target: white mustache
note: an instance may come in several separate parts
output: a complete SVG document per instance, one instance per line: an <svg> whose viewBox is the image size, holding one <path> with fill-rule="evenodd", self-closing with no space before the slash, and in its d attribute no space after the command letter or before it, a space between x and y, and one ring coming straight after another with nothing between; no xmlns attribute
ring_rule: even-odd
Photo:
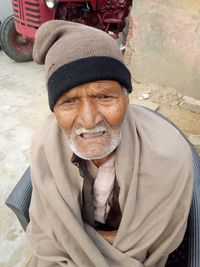
<svg viewBox="0 0 200 267"><path fill-rule="evenodd" d="M101 126L98 126L92 129L90 129L80 128L75 130L75 134L78 135L84 134L87 133L91 134L95 133L104 132L106 131L106 128Z"/></svg>

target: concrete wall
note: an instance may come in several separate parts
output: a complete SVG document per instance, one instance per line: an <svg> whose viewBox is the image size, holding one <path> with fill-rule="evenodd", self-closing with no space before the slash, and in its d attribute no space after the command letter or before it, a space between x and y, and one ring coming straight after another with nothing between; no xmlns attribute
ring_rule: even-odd
<svg viewBox="0 0 200 267"><path fill-rule="evenodd" d="M131 11L130 25L127 45L129 46L125 56L132 73L134 79L141 82L151 82L160 84L166 86L171 86L179 90L183 94L195 97L200 99L200 0L147 0L133 0L133 7Z"/></svg>

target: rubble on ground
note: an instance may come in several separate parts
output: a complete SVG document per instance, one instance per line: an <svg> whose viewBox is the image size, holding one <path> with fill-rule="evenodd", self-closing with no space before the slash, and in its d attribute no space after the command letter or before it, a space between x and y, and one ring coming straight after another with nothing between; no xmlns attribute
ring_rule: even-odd
<svg viewBox="0 0 200 267"><path fill-rule="evenodd" d="M191 110L193 112L200 113L200 100L198 100L194 98L186 96L185 95L182 99L182 103L181 101L180 106L182 106L184 108Z"/></svg>

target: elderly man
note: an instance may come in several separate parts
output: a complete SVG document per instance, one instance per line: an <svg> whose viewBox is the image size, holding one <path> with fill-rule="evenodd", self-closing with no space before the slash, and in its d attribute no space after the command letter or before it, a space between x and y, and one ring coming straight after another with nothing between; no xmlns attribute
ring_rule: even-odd
<svg viewBox="0 0 200 267"><path fill-rule="evenodd" d="M52 114L35 136L32 146L32 162L31 167L33 190L30 211L30 222L28 226L27 233L32 253L28 266L33 267L80 266L97 267L164 267L168 256L181 242L185 232L192 194L192 156L187 143L174 127L156 115L141 107L128 105L128 95L132 90L130 73L123 62L123 57L117 44L111 37L102 31L79 24L61 21L51 21L43 25L37 32L33 54L35 62L45 64L49 103Z"/></svg>

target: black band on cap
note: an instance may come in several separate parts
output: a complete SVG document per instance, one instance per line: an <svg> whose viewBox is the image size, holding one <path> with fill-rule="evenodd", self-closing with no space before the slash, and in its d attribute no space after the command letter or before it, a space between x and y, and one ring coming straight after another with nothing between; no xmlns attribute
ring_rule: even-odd
<svg viewBox="0 0 200 267"><path fill-rule="evenodd" d="M130 72L122 62L116 59L109 57L103 57L93 56L95 57L84 58L76 60L70 63L64 65L57 69L50 77L47 85L48 89L49 105L52 111L59 97L65 92L78 85L89 82L93 82L99 80L116 80L126 88L129 94L132 91L131 76Z"/></svg>

